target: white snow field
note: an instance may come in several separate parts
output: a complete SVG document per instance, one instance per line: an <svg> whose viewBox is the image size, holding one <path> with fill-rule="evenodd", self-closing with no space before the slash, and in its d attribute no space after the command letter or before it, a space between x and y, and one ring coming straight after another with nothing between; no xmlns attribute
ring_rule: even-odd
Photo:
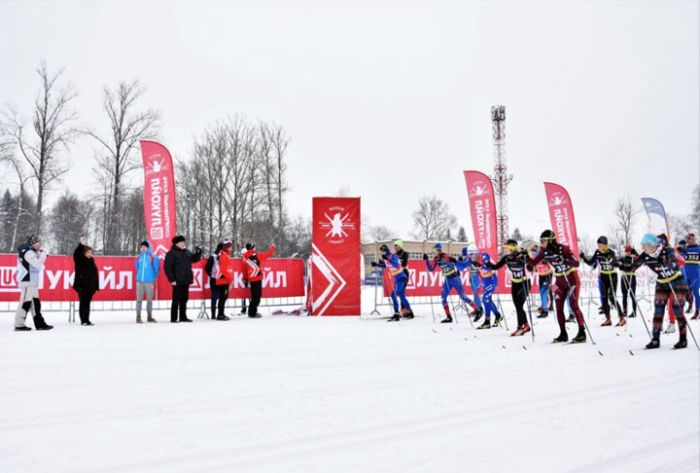
<svg viewBox="0 0 700 473"><path fill-rule="evenodd" d="M554 345L548 342L557 334L553 317L536 323L536 343L528 336L513 339L502 329L475 331L463 317L458 325L433 325L430 308L421 306L419 319L398 323L356 318L269 316L256 320L236 316L231 322L202 321L176 325L165 322L167 313L159 313L160 324L134 325L132 313L95 313L93 328L67 324L64 314L47 314L47 320L57 326L52 332L13 333L10 313L2 315L4 329L0 330L0 472L383 472L697 472L700 468L700 354L693 344L686 350L672 351L677 335L662 335L662 348L651 353L640 350L648 340L641 319L631 319L627 329L598 327L600 316L589 319L597 345ZM691 325L700 335L700 323Z"/></svg>

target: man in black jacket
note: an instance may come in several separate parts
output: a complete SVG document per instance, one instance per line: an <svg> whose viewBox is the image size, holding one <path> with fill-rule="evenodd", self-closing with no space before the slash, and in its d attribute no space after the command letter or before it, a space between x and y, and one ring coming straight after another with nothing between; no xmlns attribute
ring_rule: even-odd
<svg viewBox="0 0 700 473"><path fill-rule="evenodd" d="M185 237L180 235L173 238L172 241L173 245L166 255L164 264L166 276L172 287L171 323L184 322L192 322L192 320L187 318L186 311L189 294L189 287L193 281L192 263L197 263L202 257L202 249L196 246L194 254L187 250Z"/></svg>

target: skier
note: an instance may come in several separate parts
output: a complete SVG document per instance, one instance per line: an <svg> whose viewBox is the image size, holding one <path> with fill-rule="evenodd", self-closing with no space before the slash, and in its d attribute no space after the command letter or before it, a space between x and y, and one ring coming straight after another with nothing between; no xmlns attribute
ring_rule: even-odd
<svg viewBox="0 0 700 473"><path fill-rule="evenodd" d="M624 256L618 260L618 266L622 274L622 282L621 286L622 292L622 305L624 317L628 317L632 318L636 317L637 308L636 295L636 290L637 284L636 275L633 268L634 261L638 254L632 246L628 245L625 248L625 256ZM628 298L631 300L632 312L628 314Z"/></svg>
<svg viewBox="0 0 700 473"><path fill-rule="evenodd" d="M408 283L409 273L408 266L409 254L403 250L404 240L398 239L394 241L394 246L395 252L399 259L401 267L406 277L406 284ZM410 319L415 317L411 309L409 306L405 312L404 318L405 317ZM407 308L402 305L402 310ZM405 292L405 286L404 289Z"/></svg>
<svg viewBox="0 0 700 473"><path fill-rule="evenodd" d="M79 315L82 326L92 326L95 324L90 321L90 307L93 296L99 289L99 277L97 267L93 257L93 251L91 247L87 245L85 237L81 237L79 243L74 252L73 256L75 268L75 274L73 288L79 295Z"/></svg>
<svg viewBox="0 0 700 473"><path fill-rule="evenodd" d="M540 298L540 306L538 309L538 314L537 318L546 318L553 302L553 298L551 297L551 291L553 271L550 265L545 262L542 262L535 267L538 275L538 282Z"/></svg>
<svg viewBox="0 0 700 473"><path fill-rule="evenodd" d="M597 241L598 248L590 259L585 256L584 252L580 252L579 257L586 263L593 268L598 267L599 271L598 281L599 285L602 289L602 308L606 319L600 326L611 326L611 303L614 305L619 317L619 322L615 325L619 327L626 325L625 317L616 299L618 281L618 277L616 268L618 264L615 254L608 246L608 240L606 236L600 236Z"/></svg>
<svg viewBox="0 0 700 473"><path fill-rule="evenodd" d="M15 316L15 331L29 331L32 329L25 325L26 316L29 311L32 311L34 323L36 330L50 330L54 327L47 324L41 313L41 303L39 296L38 287L40 283L40 279L44 264L48 256L47 252L41 248L41 238L35 235L32 235L28 238L26 243L18 247L18 264L17 277L20 294L19 304Z"/></svg>
<svg viewBox="0 0 700 473"><path fill-rule="evenodd" d="M480 278L478 273L478 269L473 264L467 267L471 289L472 289L473 299L480 312L471 315L475 315L474 322L478 321L483 311L481 299L479 295L479 290L481 286ZM477 247L473 244L462 250L463 256L470 259L472 263L479 260L479 252Z"/></svg>
<svg viewBox="0 0 700 473"><path fill-rule="evenodd" d="M189 287L193 282L194 278L192 268L192 263L196 263L201 259L202 251L200 247L195 247L195 252L191 253L186 247L186 240L184 236L178 235L172 239L173 246L166 254L164 264L164 268L166 276L172 287L171 319L171 323L185 322L190 323L193 321L186 316L187 304L189 297Z"/></svg>
<svg viewBox="0 0 700 473"><path fill-rule="evenodd" d="M231 319L224 314L225 305L228 298L229 288L233 281L233 260L231 256L233 245L230 240L226 239L221 244L221 249L218 256L218 272L216 273L215 284L212 288L212 291L215 286L217 293L217 311L216 320L223 321L227 321ZM212 306L212 317L214 315Z"/></svg>
<svg viewBox="0 0 700 473"><path fill-rule="evenodd" d="M580 287L580 280L576 269L579 265L579 261L575 257L568 246L557 242L554 232L548 229L542 232L540 236L540 245L533 256L528 255L527 260L530 266L534 267L544 260L553 267L556 276L553 293L555 301L557 318L561 334L552 341L556 343L568 342L568 334L565 327L564 306L568 298L579 328L577 335L572 339L572 343L581 343L586 341L585 322L578 303Z"/></svg>
<svg viewBox="0 0 700 473"><path fill-rule="evenodd" d="M672 306L679 325L679 341L674 345L674 349L687 348L686 332L687 322L682 310L688 291L688 286L680 271L683 261L677 256L672 248L663 245L663 241L651 233L646 233L641 242L643 251L635 260L633 270L638 270L642 265L646 265L657 275L654 302L655 307L652 332L652 340L646 345L646 349L655 349L660 347L660 335L662 328L665 309L669 299L673 296Z"/></svg>
<svg viewBox="0 0 700 473"><path fill-rule="evenodd" d="M674 310L674 298L672 293L668 300L667 306L669 315L669 324L664 332L667 334L676 332L676 318ZM665 233L661 233L656 235L656 236L659 241L660 245L666 248L670 248L675 254L675 250L670 247L667 235Z"/></svg>
<svg viewBox="0 0 700 473"><path fill-rule="evenodd" d="M490 322L490 316L493 311L495 318L493 327L498 327L502 319L502 315L499 310L493 299L493 295L498 287L498 274L490 267L491 263L491 259L489 253L483 252L479 261L472 262L477 268L483 290L482 295L482 300L484 312L484 321L477 329L490 329L492 326Z"/></svg>
<svg viewBox="0 0 700 473"><path fill-rule="evenodd" d="M147 304L147 322L152 323L158 322L152 317L152 310L154 290L154 285L160 270L160 259L150 251L151 247L149 241L143 241L140 246L140 253L135 262L136 276L136 290L137 294L136 307L136 323L142 323L141 312L143 295L146 294Z"/></svg>
<svg viewBox="0 0 700 473"><path fill-rule="evenodd" d="M262 297L262 282L264 274L263 265L266 259L270 258L274 254L275 248L274 243L270 246L267 252L258 253L255 244L251 243L246 243L246 253L243 255L246 278L250 286L251 294L250 302L248 310L248 317L253 318L260 318L261 316L257 310Z"/></svg>
<svg viewBox="0 0 700 473"><path fill-rule="evenodd" d="M685 270L687 281L693 297L695 308L694 315L690 318L693 320L700 318L700 246L694 233L689 233L686 237L686 246L681 256L683 257L686 263Z"/></svg>
<svg viewBox="0 0 700 473"><path fill-rule="evenodd" d="M440 323L449 323L453 322L447 298L450 292L454 289L458 294L461 300L468 304L476 313L482 312L465 294L457 266L457 260L442 251L441 243L436 243L434 247L434 255L431 260L426 253L422 255L429 273L437 267L441 268L444 278L441 294L441 298L446 317Z"/></svg>
<svg viewBox="0 0 700 473"><path fill-rule="evenodd" d="M517 241L512 239L508 239L504 246L505 254L495 265L490 262L484 262L485 265L494 270L497 270L506 265L511 274L511 291L513 303L516 309L518 324L517 328L510 336L521 336L531 331L524 307L530 293L530 282L526 272L527 268L527 253L519 249Z"/></svg>
<svg viewBox="0 0 700 473"><path fill-rule="evenodd" d="M694 298L692 289L692 285L689 279L687 271L688 268L687 261L686 264L681 267L681 273L688 283L690 289L686 301L688 304L688 309L684 312L687 314L691 313L694 303ZM685 255L687 246L686 239L681 239L683 240L678 241L677 245L675 249L678 255L685 260Z"/></svg>
<svg viewBox="0 0 700 473"><path fill-rule="evenodd" d="M392 254L388 246L384 244L380 245L381 261L371 263L371 267L378 267L386 269L393 278L395 296L399 298L401 305L400 314L397 310L397 304L395 304L395 314L387 321L399 321L401 316L411 319L414 318L409 302L406 297L406 287L408 279L407 270L402 266L400 257L396 254Z"/></svg>

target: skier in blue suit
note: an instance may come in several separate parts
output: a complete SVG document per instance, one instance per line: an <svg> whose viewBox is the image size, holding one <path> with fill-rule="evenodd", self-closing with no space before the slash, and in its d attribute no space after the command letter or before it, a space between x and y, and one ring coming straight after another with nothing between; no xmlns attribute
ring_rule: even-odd
<svg viewBox="0 0 700 473"><path fill-rule="evenodd" d="M426 254L422 255L429 273L439 267L443 274L444 278L441 294L441 300L446 316L440 323L449 323L453 322L447 298L450 292L454 290L458 293L459 297L477 313L481 311L464 292L460 275L460 271L457 266L458 260L443 252L440 243L436 243L434 247L434 255L432 259Z"/></svg>
<svg viewBox="0 0 700 473"><path fill-rule="evenodd" d="M406 297L406 288L408 281L408 277L397 254L391 252L387 245L382 244L380 248L382 261L378 262L371 262L372 267L379 267L387 269L393 278L394 286L394 290L392 300L394 303L395 313L388 321L399 321L401 316L410 319L415 318L410 306L410 304ZM394 302L397 296L401 303L401 310L399 314L397 304Z"/></svg>

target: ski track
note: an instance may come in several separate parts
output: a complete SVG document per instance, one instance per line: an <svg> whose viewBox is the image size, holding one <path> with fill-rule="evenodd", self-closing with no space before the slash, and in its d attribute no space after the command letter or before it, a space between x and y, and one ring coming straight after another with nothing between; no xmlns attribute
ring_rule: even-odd
<svg viewBox="0 0 700 473"><path fill-rule="evenodd" d="M430 313L413 321L366 323L355 318L267 317L257 321L237 317L227 324L205 320L189 325L134 326L131 314L96 314L96 327L70 326L50 317L57 327L53 332L21 334L0 330L0 472L335 472L462 472L467 471L700 472L700 354L692 344L685 351L670 350L678 334L662 336L662 349L650 353L640 350L648 340L641 319L630 319L627 329L599 328L600 317L587 319L597 345L554 345L549 342L557 331L554 318L535 320L536 342L529 335L511 339L502 328L476 331L462 315L456 326L434 325ZM696 336L700 334L700 324L693 323Z"/></svg>

